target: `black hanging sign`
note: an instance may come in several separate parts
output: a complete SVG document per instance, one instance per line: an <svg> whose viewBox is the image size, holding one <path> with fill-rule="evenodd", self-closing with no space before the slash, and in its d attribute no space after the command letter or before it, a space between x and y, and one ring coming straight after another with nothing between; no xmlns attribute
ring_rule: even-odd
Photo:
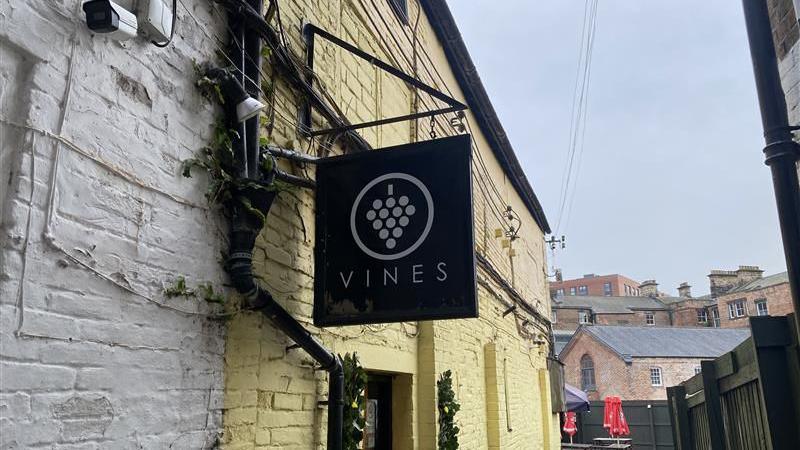
<svg viewBox="0 0 800 450"><path fill-rule="evenodd" d="M477 317L473 222L470 135L457 136L324 159L317 164L314 324L324 326Z"/></svg>

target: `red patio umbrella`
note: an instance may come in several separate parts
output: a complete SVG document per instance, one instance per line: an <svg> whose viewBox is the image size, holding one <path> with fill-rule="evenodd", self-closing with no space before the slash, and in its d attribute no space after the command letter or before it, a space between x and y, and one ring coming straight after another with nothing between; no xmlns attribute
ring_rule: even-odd
<svg viewBox="0 0 800 450"><path fill-rule="evenodd" d="M570 438L570 443L572 443L573 436L577 433L576 418L576 413L571 411L565 413L565 421L564 425L562 429L564 433L568 434Z"/></svg>
<svg viewBox="0 0 800 450"><path fill-rule="evenodd" d="M604 409L603 428L610 430L612 425L613 407L614 409L613 402L614 397L608 396L604 398Z"/></svg>
<svg viewBox="0 0 800 450"><path fill-rule="evenodd" d="M622 407L621 399L616 398L617 404L619 427L618 436L630 436L630 429L625 417Z"/></svg>
<svg viewBox="0 0 800 450"><path fill-rule="evenodd" d="M611 396L605 397L604 420L603 425L608 431L612 438L621 436L630 435L630 430L624 415L622 408L622 403L620 397Z"/></svg>

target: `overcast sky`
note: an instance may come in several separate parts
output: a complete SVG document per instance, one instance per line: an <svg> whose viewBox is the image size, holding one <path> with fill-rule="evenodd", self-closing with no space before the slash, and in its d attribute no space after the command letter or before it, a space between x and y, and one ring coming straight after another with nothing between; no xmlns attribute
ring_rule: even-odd
<svg viewBox="0 0 800 450"><path fill-rule="evenodd" d="M688 1L600 0L589 91L585 144L571 214L560 232L567 236L567 249L558 251L555 262L569 279L587 273L621 273L640 281L655 277L661 290L675 295L678 283L688 280L695 295L707 293L709 269L733 269L740 265L758 265L769 274L785 270L769 169L763 163L760 121L740 1L727 0ZM554 229L557 222L562 174L568 151L570 119L584 9L584 0L448 0L486 89Z"/></svg>

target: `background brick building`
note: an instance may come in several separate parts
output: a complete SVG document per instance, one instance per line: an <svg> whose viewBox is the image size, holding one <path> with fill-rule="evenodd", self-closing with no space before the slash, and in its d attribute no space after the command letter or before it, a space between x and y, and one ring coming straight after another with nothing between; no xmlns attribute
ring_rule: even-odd
<svg viewBox="0 0 800 450"><path fill-rule="evenodd" d="M581 325L599 325L668 326L672 324L669 307L656 298L636 296L608 297L584 296L567 296L562 298L554 298L552 302L552 312L551 319L554 329L565 331L574 331Z"/></svg>
<svg viewBox="0 0 800 450"><path fill-rule="evenodd" d="M748 316L762 316L766 315L783 316L793 312L793 307L787 271L774 275L754 280L743 285L735 287L718 296L716 300L716 307L720 316L719 325L724 328L739 327L748 327L749 323L747 319Z"/></svg>
<svg viewBox="0 0 800 450"><path fill-rule="evenodd" d="M600 296L627 296L640 295L639 282L619 274L603 275L587 274L581 278L565 280L561 279L560 271L557 271L556 281L550 284L551 296L558 296L579 295Z"/></svg>
<svg viewBox="0 0 800 450"><path fill-rule="evenodd" d="M749 336L749 330L740 329L730 330L707 328L688 328L632 326L581 326L558 357L565 365L565 381L588 392L590 400L600 400L610 395L618 396L624 400L666 400L666 387L674 385L696 374L699 370L701 361L711 359L731 350Z"/></svg>

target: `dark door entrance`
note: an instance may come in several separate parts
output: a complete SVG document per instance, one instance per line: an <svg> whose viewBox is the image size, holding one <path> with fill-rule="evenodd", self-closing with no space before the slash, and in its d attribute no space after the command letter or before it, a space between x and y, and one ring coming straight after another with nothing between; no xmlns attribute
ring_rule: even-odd
<svg viewBox="0 0 800 450"><path fill-rule="evenodd" d="M392 376L373 374L369 373L366 392L366 423L364 437L364 450L390 450L392 447Z"/></svg>

